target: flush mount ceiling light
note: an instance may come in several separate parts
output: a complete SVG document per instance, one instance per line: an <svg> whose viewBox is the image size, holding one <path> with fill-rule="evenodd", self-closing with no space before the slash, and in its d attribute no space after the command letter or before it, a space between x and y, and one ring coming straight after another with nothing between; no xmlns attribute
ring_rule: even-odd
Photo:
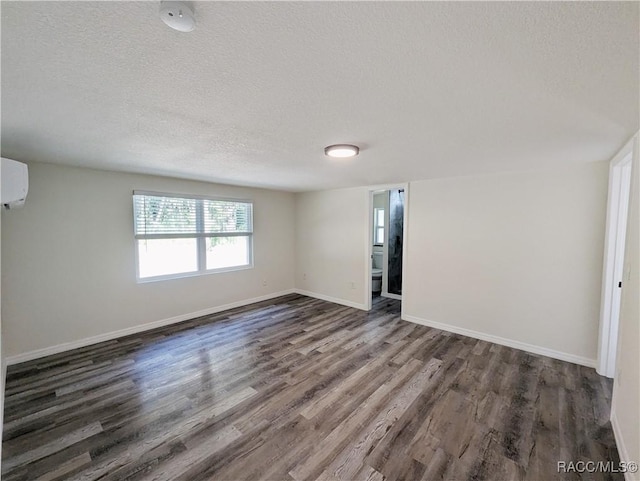
<svg viewBox="0 0 640 481"><path fill-rule="evenodd" d="M347 158L357 156L359 152L359 147L354 145L346 144L336 144L325 147L324 151L326 156L337 158Z"/></svg>
<svg viewBox="0 0 640 481"><path fill-rule="evenodd" d="M191 32L195 27L195 18L193 10L188 3L179 1L162 1L160 4L160 17L166 25L178 31L185 32Z"/></svg>

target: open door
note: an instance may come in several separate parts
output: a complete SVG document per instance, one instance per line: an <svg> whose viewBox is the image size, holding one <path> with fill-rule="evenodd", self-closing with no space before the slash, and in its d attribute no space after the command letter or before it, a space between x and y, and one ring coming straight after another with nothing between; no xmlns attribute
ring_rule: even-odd
<svg viewBox="0 0 640 481"><path fill-rule="evenodd" d="M633 146L631 142L611 161L609 184L603 277L597 373L612 379L615 375L621 295L623 286L624 255L630 193Z"/></svg>

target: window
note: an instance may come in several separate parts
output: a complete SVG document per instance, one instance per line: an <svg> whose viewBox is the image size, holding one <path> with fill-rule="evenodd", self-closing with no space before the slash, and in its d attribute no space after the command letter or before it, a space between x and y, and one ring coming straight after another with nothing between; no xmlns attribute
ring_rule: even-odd
<svg viewBox="0 0 640 481"><path fill-rule="evenodd" d="M374 208L374 244L379 245L383 245L384 243L385 232L384 229L384 223L385 213L383 208Z"/></svg>
<svg viewBox="0 0 640 481"><path fill-rule="evenodd" d="M252 203L247 201L237 201L200 197L187 197L168 194L145 193L135 191L133 196L134 214L134 229L137 257L137 274L139 280L155 280L204 274L218 271L252 267Z"/></svg>

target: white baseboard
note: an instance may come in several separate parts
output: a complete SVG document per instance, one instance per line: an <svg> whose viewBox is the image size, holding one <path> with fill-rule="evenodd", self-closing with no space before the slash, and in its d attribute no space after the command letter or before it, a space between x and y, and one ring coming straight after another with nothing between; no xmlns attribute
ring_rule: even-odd
<svg viewBox="0 0 640 481"><path fill-rule="evenodd" d="M466 336L521 350L588 367L595 368L597 360L562 352L522 342L488 334L456 326L423 319L414 316L406 315L402 319L418 324Z"/></svg>
<svg viewBox="0 0 640 481"><path fill-rule="evenodd" d="M367 306L364 304L333 297L313 292L300 289L294 289L295 293L334 303L362 310L367 310Z"/></svg>
<svg viewBox="0 0 640 481"><path fill-rule="evenodd" d="M615 411L612 407L610 419L619 456L621 462L628 463L632 461L637 462L636 460L630 459L629 454L622 435L619 422ZM636 481L640 480L640 475L637 473L624 472L625 481Z"/></svg>
<svg viewBox="0 0 640 481"><path fill-rule="evenodd" d="M209 308L202 310L147 323L82 339L27 352L11 356L6 359L6 365L12 365L33 360L47 356L64 352L102 342L111 340L129 335L138 333L207 315L213 314L227 310L279 297L290 294L296 293L296 289L290 289L282 291Z"/></svg>
<svg viewBox="0 0 640 481"><path fill-rule="evenodd" d="M295 288L249 299L243 300L177 316L147 323L78 340L60 344L7 357L5 361L8 366L56 354L102 342L111 340L207 315L295 293L362 310L367 310L367 305ZM427 320L412 316L403 316L404 320L458 334L510 347L589 367L596 367L596 360L573 355L525 343L433 321Z"/></svg>

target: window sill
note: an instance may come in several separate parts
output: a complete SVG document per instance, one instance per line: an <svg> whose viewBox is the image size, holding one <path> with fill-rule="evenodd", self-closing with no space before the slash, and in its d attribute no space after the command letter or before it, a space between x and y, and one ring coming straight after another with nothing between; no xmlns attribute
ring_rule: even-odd
<svg viewBox="0 0 640 481"><path fill-rule="evenodd" d="M142 284L163 281L194 277L201 277L216 274L226 273L245 270L253 269L254 267L253 263L248 265L208 270L204 271L199 271L176 274L171 274L144 278L136 277L136 281L138 284Z"/></svg>

